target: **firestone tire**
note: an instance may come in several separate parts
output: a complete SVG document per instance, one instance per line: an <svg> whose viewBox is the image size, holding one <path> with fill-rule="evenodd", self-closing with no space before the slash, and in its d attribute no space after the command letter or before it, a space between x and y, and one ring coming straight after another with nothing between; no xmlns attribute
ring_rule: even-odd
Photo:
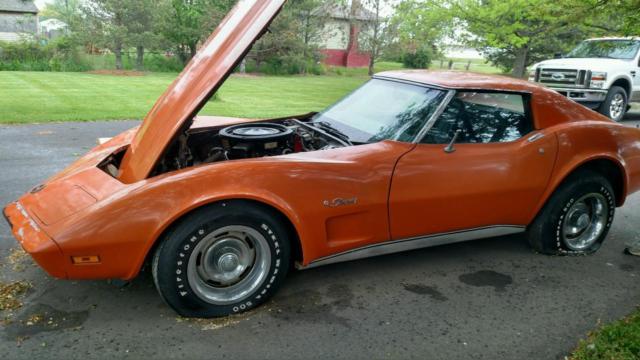
<svg viewBox="0 0 640 360"><path fill-rule="evenodd" d="M628 109L628 95L623 87L616 86L612 86L607 95L604 102L599 107L598 111L602 114L617 122L621 122Z"/></svg>
<svg viewBox="0 0 640 360"><path fill-rule="evenodd" d="M181 316L206 318L219 317L244 312L261 304L275 293L287 275L290 259L290 242L287 230L273 211L246 201L229 201L211 205L195 211L184 218L164 236L153 257L152 272L156 288L165 302Z"/></svg>
<svg viewBox="0 0 640 360"><path fill-rule="evenodd" d="M528 229L527 238L533 249L540 253L551 255L586 255L594 253L600 248L607 235L612 223L615 212L615 196L609 181L600 174L590 171L580 171L568 177L553 194Z"/></svg>

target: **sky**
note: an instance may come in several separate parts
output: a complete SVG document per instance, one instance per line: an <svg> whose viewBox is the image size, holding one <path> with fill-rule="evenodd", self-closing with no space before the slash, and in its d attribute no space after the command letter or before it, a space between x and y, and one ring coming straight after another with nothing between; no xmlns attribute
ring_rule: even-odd
<svg viewBox="0 0 640 360"><path fill-rule="evenodd" d="M53 0L35 0L35 3L40 10L42 10L47 3L51 3Z"/></svg>

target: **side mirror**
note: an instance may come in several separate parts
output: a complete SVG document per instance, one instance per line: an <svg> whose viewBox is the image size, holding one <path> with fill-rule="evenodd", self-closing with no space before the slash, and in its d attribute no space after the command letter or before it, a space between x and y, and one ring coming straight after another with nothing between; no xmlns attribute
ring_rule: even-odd
<svg viewBox="0 0 640 360"><path fill-rule="evenodd" d="M455 148L454 146L458 138L462 132L462 130L458 129L455 133L450 142L444 149L444 152L447 153L451 153L455 152Z"/></svg>
<svg viewBox="0 0 640 360"><path fill-rule="evenodd" d="M561 53L555 53L554 56L555 59L558 59L563 58L563 54Z"/></svg>

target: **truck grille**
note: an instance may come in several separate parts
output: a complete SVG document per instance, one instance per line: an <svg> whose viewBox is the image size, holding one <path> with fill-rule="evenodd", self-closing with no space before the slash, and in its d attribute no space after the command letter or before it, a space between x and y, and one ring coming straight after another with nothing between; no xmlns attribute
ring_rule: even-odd
<svg viewBox="0 0 640 360"><path fill-rule="evenodd" d="M589 82L590 72L583 70L553 69L538 69L536 75L536 81L546 85L560 87L587 87Z"/></svg>

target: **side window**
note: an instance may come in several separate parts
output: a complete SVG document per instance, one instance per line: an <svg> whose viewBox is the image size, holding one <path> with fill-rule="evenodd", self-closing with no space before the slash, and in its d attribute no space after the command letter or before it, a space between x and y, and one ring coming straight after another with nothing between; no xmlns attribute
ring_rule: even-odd
<svg viewBox="0 0 640 360"><path fill-rule="evenodd" d="M450 142L457 130L462 130L456 143L476 143L509 142L517 140L533 130L533 123L530 115L528 95L508 93L464 91L466 92L458 92L424 138L421 143L434 144L446 144Z"/></svg>

